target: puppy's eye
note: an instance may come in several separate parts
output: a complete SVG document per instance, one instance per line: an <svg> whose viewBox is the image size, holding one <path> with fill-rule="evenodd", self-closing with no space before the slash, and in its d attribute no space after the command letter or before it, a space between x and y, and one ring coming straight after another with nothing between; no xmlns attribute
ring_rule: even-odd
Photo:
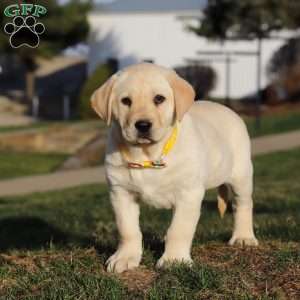
<svg viewBox="0 0 300 300"><path fill-rule="evenodd" d="M131 99L129 97L125 97L121 99L121 102L125 105L130 107L132 103Z"/></svg>
<svg viewBox="0 0 300 300"><path fill-rule="evenodd" d="M154 98L154 102L157 106L158 105L164 102L166 98L164 96L160 95L156 95Z"/></svg>

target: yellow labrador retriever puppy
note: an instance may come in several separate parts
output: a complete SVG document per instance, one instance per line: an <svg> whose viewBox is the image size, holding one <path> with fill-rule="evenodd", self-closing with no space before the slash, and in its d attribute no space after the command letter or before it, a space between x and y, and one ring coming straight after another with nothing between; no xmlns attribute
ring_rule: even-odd
<svg viewBox="0 0 300 300"><path fill-rule="evenodd" d="M165 238L165 251L157 263L159 267L174 261L191 262L190 250L194 234L200 214L201 205L205 190L219 186L219 208L223 213L226 207L224 196L226 195L225 184L232 186L235 196L234 228L229 244L257 245L258 243L254 235L252 220L252 177L253 171L250 153L250 141L245 125L238 115L224 106L206 101L194 102L195 94L193 88L173 71L156 65L143 63L131 66L115 74L102 86L94 92L91 100L92 106L99 116L110 125L105 163L108 182L110 186L110 195L120 236L120 242L117 250L107 261L108 271L121 272L138 266L142 256L142 236L139 225L139 199L158 208L172 208L174 212L172 221Z"/></svg>

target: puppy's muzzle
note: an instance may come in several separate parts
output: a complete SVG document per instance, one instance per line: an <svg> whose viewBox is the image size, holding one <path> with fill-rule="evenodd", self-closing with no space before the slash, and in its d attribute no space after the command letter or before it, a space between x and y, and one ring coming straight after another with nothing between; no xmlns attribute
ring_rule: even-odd
<svg viewBox="0 0 300 300"><path fill-rule="evenodd" d="M148 136L152 127L152 122L151 122L148 120L139 120L135 123L135 127L140 135L144 136Z"/></svg>

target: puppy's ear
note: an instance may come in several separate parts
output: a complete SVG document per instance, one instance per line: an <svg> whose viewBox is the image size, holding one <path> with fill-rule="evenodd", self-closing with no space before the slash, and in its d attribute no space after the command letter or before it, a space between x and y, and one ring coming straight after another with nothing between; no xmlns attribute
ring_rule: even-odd
<svg viewBox="0 0 300 300"><path fill-rule="evenodd" d="M185 113L186 113L193 103L195 99L195 92L192 86L185 80L179 76L177 74L175 71L171 71L173 72L169 72L168 77L169 84L170 84L173 90L175 102L176 117L178 121L181 121Z"/></svg>
<svg viewBox="0 0 300 300"><path fill-rule="evenodd" d="M117 75L116 77L116 74L111 77L99 88L92 94L91 101L91 105L94 110L100 117L103 120L108 124L106 125L110 125L111 121L112 108L113 94L113 88Z"/></svg>

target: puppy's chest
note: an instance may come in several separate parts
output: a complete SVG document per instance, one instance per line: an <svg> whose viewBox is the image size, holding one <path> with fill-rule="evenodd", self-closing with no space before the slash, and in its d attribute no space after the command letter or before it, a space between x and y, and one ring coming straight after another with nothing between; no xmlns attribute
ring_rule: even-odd
<svg viewBox="0 0 300 300"><path fill-rule="evenodd" d="M129 182L130 188L134 190L138 194L142 201L146 202L148 204L158 208L171 208L175 202L175 198L174 183L169 180L168 176L164 170L129 170Z"/></svg>

